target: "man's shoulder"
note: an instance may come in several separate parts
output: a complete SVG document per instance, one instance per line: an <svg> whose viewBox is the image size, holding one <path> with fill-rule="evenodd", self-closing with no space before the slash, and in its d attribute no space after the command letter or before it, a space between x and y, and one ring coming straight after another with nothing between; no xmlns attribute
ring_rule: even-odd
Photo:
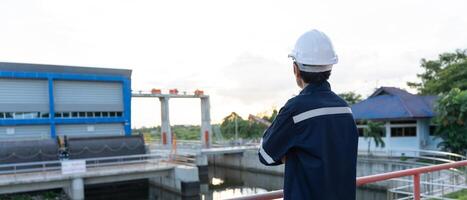
<svg viewBox="0 0 467 200"><path fill-rule="evenodd" d="M317 108L322 107L347 107L349 106L346 101L333 92L331 91L326 91L324 92L308 94L301 94L293 97L287 101L286 106L295 107L313 107Z"/></svg>

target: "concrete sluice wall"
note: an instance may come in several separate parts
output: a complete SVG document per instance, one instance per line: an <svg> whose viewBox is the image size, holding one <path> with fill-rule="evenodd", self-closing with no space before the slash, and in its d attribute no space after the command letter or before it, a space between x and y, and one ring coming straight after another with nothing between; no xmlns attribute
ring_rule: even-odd
<svg viewBox="0 0 467 200"><path fill-rule="evenodd" d="M70 155L70 159L76 159L91 158L104 157L125 156L130 155L145 154L146 150L143 136L136 135L134 136L116 136L94 137L72 137L68 138L68 151Z"/></svg>
<svg viewBox="0 0 467 200"><path fill-rule="evenodd" d="M51 161L58 160L58 150L59 146L56 140L52 139L46 139L48 140L14 141L0 141L0 164L6 164L19 163L32 162Z"/></svg>
<svg viewBox="0 0 467 200"><path fill-rule="evenodd" d="M257 152L256 150L248 150L241 153L218 155L209 155L208 160L210 165L226 167L237 169L269 174L280 175L284 175L284 165L274 166L265 166L259 162ZM420 163L399 161L399 159L393 159L373 157L371 158L359 157L357 161L357 177L378 174L387 172L396 171L429 165ZM444 170L444 171L427 174L421 176L421 181L432 182L436 183L437 180L444 180L444 184L456 184L462 181L462 174L454 171ZM412 177L404 177L397 180L384 181L365 185L365 188L384 190L407 186L411 184ZM440 188L434 186L422 185L422 192L426 191L429 192ZM411 190L412 187L407 187L406 190Z"/></svg>
<svg viewBox="0 0 467 200"><path fill-rule="evenodd" d="M247 150L241 153L237 153L217 155L212 155L208 156L208 162L210 165L226 167L243 170L248 170L253 172L268 173L268 174L283 175L284 171L284 165L274 166L266 166L259 162L258 155L256 150Z"/></svg>
<svg viewBox="0 0 467 200"><path fill-rule="evenodd" d="M69 159L77 159L103 157L124 156L128 155L145 154L146 150L143 136L106 136L104 137L71 137L67 139ZM59 160L59 145L56 139L43 139L45 140L5 141L0 141L0 165L5 164L53 161ZM0 166L0 170L4 170Z"/></svg>

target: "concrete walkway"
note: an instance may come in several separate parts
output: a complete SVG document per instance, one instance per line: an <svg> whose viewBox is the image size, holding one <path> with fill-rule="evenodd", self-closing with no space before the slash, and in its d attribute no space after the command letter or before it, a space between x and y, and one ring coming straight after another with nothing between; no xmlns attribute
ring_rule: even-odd
<svg viewBox="0 0 467 200"><path fill-rule="evenodd" d="M24 192L60 188L64 188L65 192L73 199L84 199L84 185L89 184L96 184L114 182L151 178L171 175L176 167L175 165L169 163L145 161L140 163L123 164L94 167L88 167L86 173L70 175L62 175L60 168L50 171L0 175L0 194Z"/></svg>

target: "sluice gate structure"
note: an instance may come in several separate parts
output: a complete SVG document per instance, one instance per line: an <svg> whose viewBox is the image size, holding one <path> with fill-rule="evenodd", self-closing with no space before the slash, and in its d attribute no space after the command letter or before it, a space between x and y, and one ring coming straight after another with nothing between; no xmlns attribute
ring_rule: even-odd
<svg viewBox="0 0 467 200"><path fill-rule="evenodd" d="M162 143L165 147L170 148L174 142L174 134L171 128L170 121L170 117L169 100L174 98L191 99L200 99L201 107L201 126L200 135L201 143L203 148L209 148L212 144L212 131L210 111L210 102L209 95L205 95L203 91L197 90L192 94L184 93L180 95L177 89L172 89L169 94L162 94L159 89L154 89L149 92L142 92L142 91L132 94L132 97L137 98L152 98L159 99L161 106L161 139Z"/></svg>
<svg viewBox="0 0 467 200"><path fill-rule="evenodd" d="M84 199L84 186L89 185L141 179L149 179L151 183L183 195L199 195L198 171L196 167L176 165L168 162L167 156L148 153L143 136L131 136L131 70L102 68L0 62L0 123L0 194L3 194L61 188L74 200ZM210 117L208 113L203 121L205 130L210 132ZM202 102L209 107L209 99L203 95ZM170 125L166 129L170 134Z"/></svg>

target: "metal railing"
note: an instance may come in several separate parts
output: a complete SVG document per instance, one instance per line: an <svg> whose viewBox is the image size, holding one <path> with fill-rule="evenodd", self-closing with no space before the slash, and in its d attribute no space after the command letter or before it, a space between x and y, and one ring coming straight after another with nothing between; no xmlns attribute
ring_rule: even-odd
<svg viewBox="0 0 467 200"><path fill-rule="evenodd" d="M108 166L115 166L129 164L145 163L151 162L157 165L160 161L167 160L167 156L163 156L159 154L140 154L138 155L119 156L109 157L104 157L81 159L75 159L78 160L86 160L86 168L94 168ZM3 164L0 165L0 175L13 174L17 174L39 172L45 172L56 171L61 169L61 160L56 160L54 161L32 162L23 163Z"/></svg>
<svg viewBox="0 0 467 200"><path fill-rule="evenodd" d="M373 156L397 158L405 158L409 159L410 158L423 159L433 161L440 163L450 163L452 162L466 160L465 156L453 153L440 151L428 150L405 149L392 149L390 150L372 150L369 152L366 150L359 150L358 153L359 156Z"/></svg>
<svg viewBox="0 0 467 200"><path fill-rule="evenodd" d="M442 164L430 166L415 168L410 169L379 174L361 177L358 177L356 181L356 186L360 186L371 183L397 178L409 176L413 176L413 199L420 200L421 196L420 187L420 175L423 174L438 171L444 170L448 170L454 168L459 168L467 166L467 160L463 160L465 161L461 161L450 163ZM283 192L284 191L280 190L270 192L258 194L232 198L229 200L269 200L274 199L283 198Z"/></svg>

